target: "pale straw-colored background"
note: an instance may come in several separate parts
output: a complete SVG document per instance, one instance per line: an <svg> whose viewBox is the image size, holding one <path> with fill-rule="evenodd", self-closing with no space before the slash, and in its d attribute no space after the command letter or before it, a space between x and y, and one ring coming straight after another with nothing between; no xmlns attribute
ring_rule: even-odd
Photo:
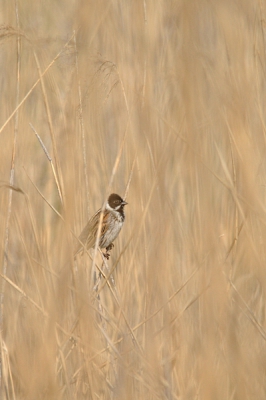
<svg viewBox="0 0 266 400"><path fill-rule="evenodd" d="M265 399L266 324L265 319L266 263L266 5L265 1L126 0L42 1L13 0L0 2L0 209L1 275L1 398L5 400L68 399L123 399L238 400ZM124 195L128 186L126 221L108 263L116 282L101 280L98 298L92 288L92 262L88 255L72 260L76 237L91 215L101 206L109 191ZM52 162L47 157L30 124L40 136Z"/></svg>

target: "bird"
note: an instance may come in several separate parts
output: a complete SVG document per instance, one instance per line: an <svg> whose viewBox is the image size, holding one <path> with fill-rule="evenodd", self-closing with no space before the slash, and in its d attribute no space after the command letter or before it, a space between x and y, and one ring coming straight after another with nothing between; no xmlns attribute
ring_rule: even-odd
<svg viewBox="0 0 266 400"><path fill-rule="evenodd" d="M114 247L113 242L117 237L124 223L125 219L124 206L128 204L125 200L123 200L117 193L113 193L109 195L105 208L103 212L102 224L100 233L98 246L102 249L106 248L106 253L103 253L108 260L110 255L109 251ZM102 211L100 208L90 219L82 231L79 237L79 242L74 252L74 259L79 253L84 251L84 248L88 250L95 247L97 236L98 228Z"/></svg>

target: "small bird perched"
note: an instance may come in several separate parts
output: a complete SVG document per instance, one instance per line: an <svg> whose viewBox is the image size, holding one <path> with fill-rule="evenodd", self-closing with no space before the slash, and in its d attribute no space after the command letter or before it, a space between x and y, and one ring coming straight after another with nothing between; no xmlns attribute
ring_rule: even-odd
<svg viewBox="0 0 266 400"><path fill-rule="evenodd" d="M105 209L103 210L103 214L102 225L98 245L101 249L106 247L106 251L105 255L108 260L109 257L109 252L114 246L112 242L116 239L122 227L125 220L124 207L128 203L122 199L119 195L112 193L108 198ZM74 253L74 257L83 250L85 246L87 250L94 247L96 243L98 228L102 209L99 209L91 218L86 225L80 235L79 238L80 243L78 243L77 247ZM83 247L81 243L83 243Z"/></svg>

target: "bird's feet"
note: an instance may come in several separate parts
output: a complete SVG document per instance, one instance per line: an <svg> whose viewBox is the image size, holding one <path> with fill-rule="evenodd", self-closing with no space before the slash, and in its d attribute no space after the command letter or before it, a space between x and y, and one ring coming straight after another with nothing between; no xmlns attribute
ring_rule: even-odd
<svg viewBox="0 0 266 400"><path fill-rule="evenodd" d="M113 249L114 245L112 242L110 245L106 247L106 251L108 252Z"/></svg>
<svg viewBox="0 0 266 400"><path fill-rule="evenodd" d="M110 251L113 249L114 245L112 242L110 245L106 247L106 253L104 253L104 256L108 261L110 257Z"/></svg>

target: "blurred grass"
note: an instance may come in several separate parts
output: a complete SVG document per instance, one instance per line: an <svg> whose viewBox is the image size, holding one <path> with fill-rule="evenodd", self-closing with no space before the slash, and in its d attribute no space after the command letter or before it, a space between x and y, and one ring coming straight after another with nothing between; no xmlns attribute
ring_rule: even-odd
<svg viewBox="0 0 266 400"><path fill-rule="evenodd" d="M263 399L266 393L265 376L265 243L266 239L265 194L266 159L265 154L265 111L266 101L265 68L265 2L232 1L214 2L178 1L85 1L69 2L2 2L0 6L0 100L0 195L1 281L1 395L3 399ZM133 164L133 172L127 199L126 222L112 252L109 267L114 268L115 288L101 281L99 300L91 289L91 259L86 255L79 258L75 267L72 253L75 240L91 214L103 203L117 157L119 162L110 190L124 195ZM49 163L29 123L34 126L52 158L63 195L63 204ZM8 123L8 119L51 62L51 66ZM20 190L9 190L12 172L12 153L14 162L14 186ZM61 219L51 206L61 214Z"/></svg>

